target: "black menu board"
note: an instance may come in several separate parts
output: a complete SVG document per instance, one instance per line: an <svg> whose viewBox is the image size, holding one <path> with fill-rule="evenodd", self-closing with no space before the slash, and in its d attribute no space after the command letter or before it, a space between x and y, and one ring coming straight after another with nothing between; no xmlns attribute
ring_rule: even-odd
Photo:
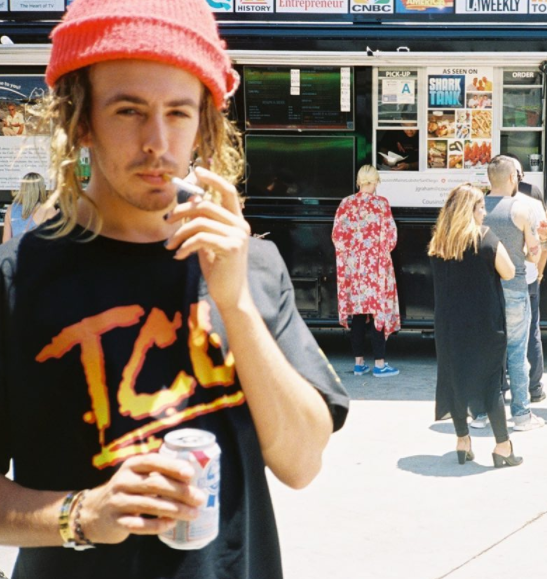
<svg viewBox="0 0 547 579"><path fill-rule="evenodd" d="M349 67L314 66L298 68L275 66L266 67L244 67L245 116L247 129L350 130L354 130L353 95L353 70Z"/></svg>

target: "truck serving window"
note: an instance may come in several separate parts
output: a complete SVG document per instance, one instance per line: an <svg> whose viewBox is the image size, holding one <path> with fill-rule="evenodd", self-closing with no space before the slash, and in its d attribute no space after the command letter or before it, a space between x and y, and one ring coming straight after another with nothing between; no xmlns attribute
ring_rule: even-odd
<svg viewBox="0 0 547 579"><path fill-rule="evenodd" d="M418 73L417 69L378 69L376 130L377 169L387 171L419 171L419 152L420 136L418 128L419 106Z"/></svg>
<svg viewBox="0 0 547 579"><path fill-rule="evenodd" d="M500 152L505 153L509 152L517 155L525 171L541 171L541 143L543 121L542 114L542 84L541 73L536 69L512 68L503 70L503 87L502 126L500 138Z"/></svg>

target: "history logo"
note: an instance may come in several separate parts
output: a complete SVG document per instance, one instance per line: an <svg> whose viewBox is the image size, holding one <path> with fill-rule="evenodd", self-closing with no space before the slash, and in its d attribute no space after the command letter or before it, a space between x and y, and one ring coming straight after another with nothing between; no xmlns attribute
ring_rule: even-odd
<svg viewBox="0 0 547 579"><path fill-rule="evenodd" d="M273 12L273 0L236 0L235 10L239 13L269 13Z"/></svg>

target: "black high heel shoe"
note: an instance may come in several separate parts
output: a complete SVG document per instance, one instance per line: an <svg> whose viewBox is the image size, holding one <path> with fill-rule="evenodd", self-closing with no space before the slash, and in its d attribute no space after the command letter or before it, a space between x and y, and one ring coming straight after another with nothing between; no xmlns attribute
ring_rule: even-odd
<svg viewBox="0 0 547 579"><path fill-rule="evenodd" d="M496 453L492 453L492 456L495 468L500 468L506 466L517 466L523 463L523 457L516 457L513 452L513 446L510 440L511 448L511 453L509 456L505 457L501 455Z"/></svg>
<svg viewBox="0 0 547 579"><path fill-rule="evenodd" d="M472 461L476 458L472 450L470 449L469 451L463 450L457 450L458 464L462 465L466 463L466 461Z"/></svg>

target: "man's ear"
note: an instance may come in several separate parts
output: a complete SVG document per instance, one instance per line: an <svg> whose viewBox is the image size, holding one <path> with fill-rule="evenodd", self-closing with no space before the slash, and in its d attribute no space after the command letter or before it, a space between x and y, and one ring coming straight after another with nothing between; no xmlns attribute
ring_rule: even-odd
<svg viewBox="0 0 547 579"><path fill-rule="evenodd" d="M195 138L193 145L192 152L192 156L194 160L198 155L199 157L200 142L201 140L199 130Z"/></svg>
<svg viewBox="0 0 547 579"><path fill-rule="evenodd" d="M78 142L81 147L90 147L92 144L92 138L91 131L87 123L80 123L78 130Z"/></svg>

